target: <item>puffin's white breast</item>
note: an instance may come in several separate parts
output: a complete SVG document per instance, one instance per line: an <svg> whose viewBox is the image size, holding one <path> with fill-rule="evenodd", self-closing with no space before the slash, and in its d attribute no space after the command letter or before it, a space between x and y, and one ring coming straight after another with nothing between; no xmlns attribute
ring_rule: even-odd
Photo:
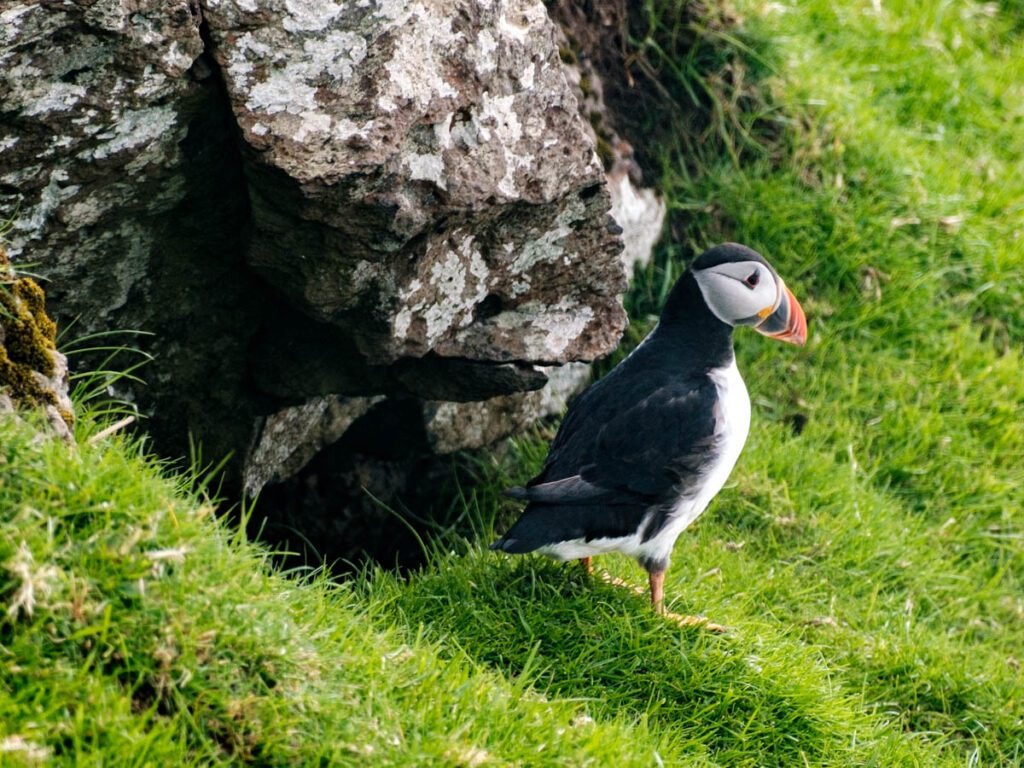
<svg viewBox="0 0 1024 768"><path fill-rule="evenodd" d="M728 366L712 370L707 374L718 390L718 407L720 416L716 431L717 456L705 471L696 488L691 488L678 501L671 515L670 520L658 534L640 545L637 555L652 561L667 560L678 536L704 511L726 482L741 453L748 435L751 415L750 399L734 358Z"/></svg>
<svg viewBox="0 0 1024 768"><path fill-rule="evenodd" d="M708 375L717 388L719 421L716 426L716 457L706 470L695 488L691 488L677 503L667 524L653 537L644 543L640 534L646 525L641 525L636 533L629 536L588 540L578 539L561 542L540 548L538 552L560 559L567 560L615 551L652 562L667 561L677 538L706 508L725 483L737 460L748 436L751 412L749 397L734 358L729 365L709 371Z"/></svg>

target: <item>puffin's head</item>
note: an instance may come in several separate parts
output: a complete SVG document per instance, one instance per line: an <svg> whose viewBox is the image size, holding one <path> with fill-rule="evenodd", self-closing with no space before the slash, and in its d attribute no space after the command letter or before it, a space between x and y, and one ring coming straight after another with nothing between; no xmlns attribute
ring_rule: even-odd
<svg viewBox="0 0 1024 768"><path fill-rule="evenodd" d="M731 326L746 325L771 338L800 345L806 341L806 319L801 306L771 265L757 252L741 244L727 243L709 249L695 259L690 268L706 303L714 315Z"/></svg>

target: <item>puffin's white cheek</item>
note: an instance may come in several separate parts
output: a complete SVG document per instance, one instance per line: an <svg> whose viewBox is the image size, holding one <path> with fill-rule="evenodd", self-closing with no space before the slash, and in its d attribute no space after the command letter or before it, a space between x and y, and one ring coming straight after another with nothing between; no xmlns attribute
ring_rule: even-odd
<svg viewBox="0 0 1024 768"><path fill-rule="evenodd" d="M755 314L764 304L757 291L751 289L733 278L709 272L698 278L698 283L707 304L714 314L721 320L732 325Z"/></svg>

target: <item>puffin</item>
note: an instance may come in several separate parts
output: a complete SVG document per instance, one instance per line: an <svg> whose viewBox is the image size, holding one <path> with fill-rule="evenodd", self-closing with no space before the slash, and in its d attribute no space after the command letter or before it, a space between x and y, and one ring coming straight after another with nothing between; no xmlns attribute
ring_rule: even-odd
<svg viewBox="0 0 1024 768"><path fill-rule="evenodd" d="M664 578L677 537L705 511L732 471L748 436L751 408L748 393L735 361L732 329L745 325L773 339L800 345L806 342L807 326L803 309L777 272L760 253L739 243L723 243L701 253L672 287L657 325L621 363L583 392L570 406L552 443L541 472L524 487L510 488L505 495L527 503L520 517L490 549L512 554L539 553L561 561L582 560L589 574L592 556L617 551L635 558L648 573L651 603L656 613L664 614ZM677 616L691 624L707 619Z"/></svg>

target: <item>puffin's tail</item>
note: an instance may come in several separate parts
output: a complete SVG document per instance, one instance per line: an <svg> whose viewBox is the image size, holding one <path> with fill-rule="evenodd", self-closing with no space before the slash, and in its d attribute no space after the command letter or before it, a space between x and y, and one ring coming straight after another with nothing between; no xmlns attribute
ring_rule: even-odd
<svg viewBox="0 0 1024 768"><path fill-rule="evenodd" d="M539 545L532 545L521 540L505 536L489 545L489 549L496 551L502 551L511 554L524 554L533 551Z"/></svg>
<svg viewBox="0 0 1024 768"><path fill-rule="evenodd" d="M524 547L523 543L515 538L511 538L507 534L489 545L489 549L496 551L502 551L513 554L519 554L531 551L534 547ZM529 500L529 493L526 488L521 486L506 489L501 493L505 496L516 500L525 501Z"/></svg>

